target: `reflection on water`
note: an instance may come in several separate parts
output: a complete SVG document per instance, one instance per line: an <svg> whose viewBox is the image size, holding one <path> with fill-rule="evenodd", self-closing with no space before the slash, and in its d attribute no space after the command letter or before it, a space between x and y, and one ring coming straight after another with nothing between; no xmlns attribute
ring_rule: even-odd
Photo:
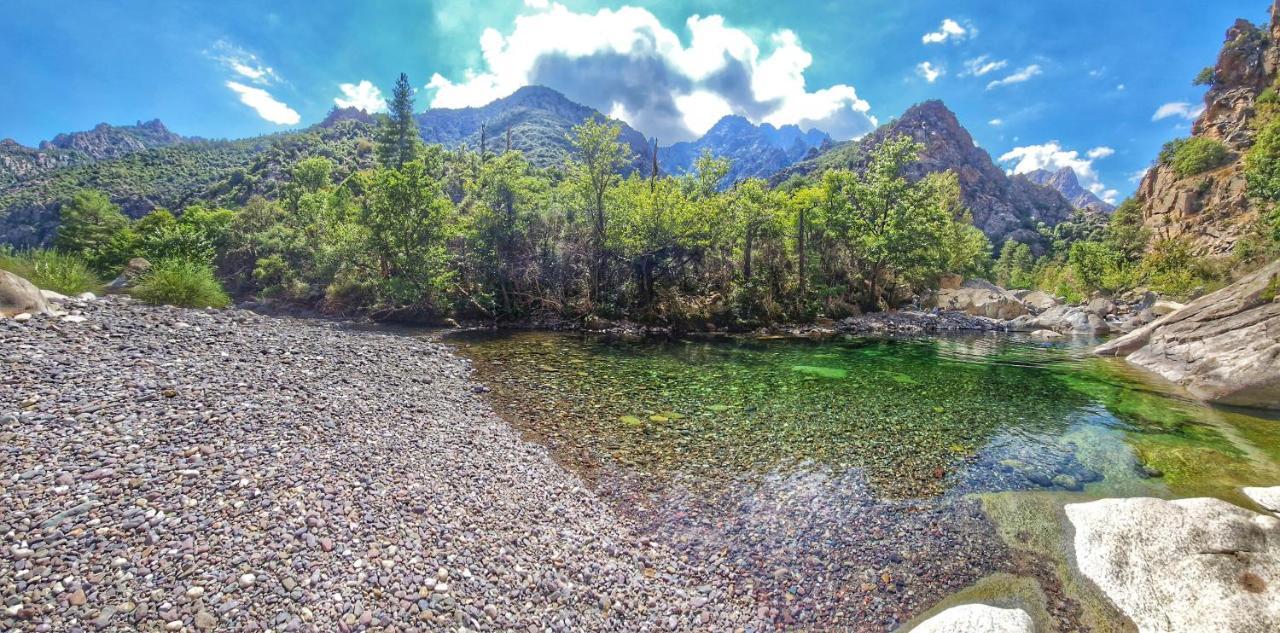
<svg viewBox="0 0 1280 633"><path fill-rule="evenodd" d="M892 629L950 593L999 571L1036 577L1035 565L1002 541L974 495L1007 494L1218 496L1243 504L1238 487L1280 483L1280 422L1251 413L1208 408L1114 360L1093 357L1084 346L1037 344L1007 336L901 339L854 338L833 342L725 340L628 343L575 335L525 332L452 335L447 340L472 359L480 378L492 387L499 409L642 527L689 557L729 577L779 623L855 629ZM1058 590L1041 579L1042 589L1052 603ZM1070 608L1055 617L1072 620Z"/></svg>

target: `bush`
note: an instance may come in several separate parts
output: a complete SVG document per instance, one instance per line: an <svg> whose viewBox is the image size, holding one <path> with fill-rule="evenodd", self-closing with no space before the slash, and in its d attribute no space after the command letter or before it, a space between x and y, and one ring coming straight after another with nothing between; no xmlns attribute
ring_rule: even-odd
<svg viewBox="0 0 1280 633"><path fill-rule="evenodd" d="M1220 142L1216 140L1202 137L1194 137L1181 142L1173 152L1170 163L1179 177L1185 177L1200 173L1222 165L1227 162L1228 154L1226 147Z"/></svg>
<svg viewBox="0 0 1280 633"><path fill-rule="evenodd" d="M179 259L169 259L155 263L134 289L134 296L150 304L201 308L206 307L222 308L230 305L230 298L220 284L214 274L213 268L208 264Z"/></svg>
<svg viewBox="0 0 1280 633"><path fill-rule="evenodd" d="M82 258L69 254L51 250L34 250L21 253L11 252L0 254L0 268L21 276L39 288L70 296L86 292L99 292L103 283Z"/></svg>
<svg viewBox="0 0 1280 633"><path fill-rule="evenodd" d="M1255 198L1269 202L1280 201L1280 119L1275 119L1265 126L1259 133L1254 145L1245 156L1244 169L1249 195Z"/></svg>
<svg viewBox="0 0 1280 633"><path fill-rule="evenodd" d="M1216 78L1215 67L1209 66L1204 68L1197 74L1192 83L1197 86L1206 85L1213 85Z"/></svg>

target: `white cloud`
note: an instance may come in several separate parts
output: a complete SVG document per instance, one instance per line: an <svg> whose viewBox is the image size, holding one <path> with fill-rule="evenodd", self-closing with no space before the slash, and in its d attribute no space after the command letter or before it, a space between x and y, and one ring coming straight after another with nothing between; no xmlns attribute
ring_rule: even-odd
<svg viewBox="0 0 1280 633"><path fill-rule="evenodd" d="M961 76L971 76L980 77L989 73L1005 68L1008 64L1007 60L997 60L991 59L989 55L984 55L965 61L965 71L961 72Z"/></svg>
<svg viewBox="0 0 1280 633"><path fill-rule="evenodd" d="M300 115L284 103L278 100L265 90L245 85L235 81L228 81L224 84L234 92L238 94L241 102L255 110L260 117L267 121L280 125L294 125L300 121Z"/></svg>
<svg viewBox="0 0 1280 633"><path fill-rule="evenodd" d="M1000 118L993 118L988 122L990 126L998 127L1004 125L1004 120Z"/></svg>
<svg viewBox="0 0 1280 633"><path fill-rule="evenodd" d="M929 44L942 43L949 40L955 41L959 41L976 35L976 30L970 25L962 25L954 19L949 18L945 18L940 25L937 31L926 33L922 38L923 44Z"/></svg>
<svg viewBox="0 0 1280 633"><path fill-rule="evenodd" d="M1044 144L1018 147L1000 156L998 160L1002 163L1014 163L1009 171L1017 175L1041 169L1051 171L1056 171L1064 167L1072 168L1082 186L1108 203L1114 204L1119 194L1116 190L1108 188L1102 184L1093 165L1094 161L1109 156L1115 152L1108 147L1100 146L1088 151L1085 157L1081 157L1078 151L1064 149L1058 141L1050 141Z"/></svg>
<svg viewBox="0 0 1280 633"><path fill-rule="evenodd" d="M279 81L279 77L272 68L266 65L254 54L226 40L217 40L209 50L205 51L206 56L216 61L241 78L259 85L270 85Z"/></svg>
<svg viewBox="0 0 1280 633"><path fill-rule="evenodd" d="M368 80L362 80L358 84L344 83L338 86L344 96L334 98L335 105L341 108L353 107L370 114L386 110L386 102L380 90Z"/></svg>
<svg viewBox="0 0 1280 633"><path fill-rule="evenodd" d="M1042 68L1037 64L1032 64L1001 79L992 81L988 83L986 89L990 90L997 87L1005 86L1024 82L1038 75L1042 74Z"/></svg>
<svg viewBox="0 0 1280 633"><path fill-rule="evenodd" d="M1117 85L1116 88L1117 91L1122 91L1126 90L1126 85L1122 83Z"/></svg>
<svg viewBox="0 0 1280 633"><path fill-rule="evenodd" d="M1188 120L1194 120L1202 114L1205 108L1203 105L1193 106L1187 102L1170 102L1160 106L1152 116L1152 121L1159 121L1167 118L1176 117Z"/></svg>
<svg viewBox="0 0 1280 633"><path fill-rule="evenodd" d="M739 114L753 121L819 127L837 138L854 138L872 130L878 122L851 85L840 84L811 90L804 75L814 59L791 30L777 30L761 45L747 31L727 25L721 15L691 16L684 22L689 36L686 41L646 9L632 6L580 13L550 1L544 10L516 17L510 32L487 28L480 37L481 65L451 79L437 73L430 78L431 107L462 107L482 105L527 85L546 85L601 111L626 112L626 122L669 143L699 136L724 114Z"/></svg>
<svg viewBox="0 0 1280 633"><path fill-rule="evenodd" d="M916 67L917 74L923 78L929 83L934 83L937 79L945 74L945 67L936 67L929 61L920 62Z"/></svg>
<svg viewBox="0 0 1280 633"><path fill-rule="evenodd" d="M548 0L524 0L525 6L530 8L537 9L544 9L548 8L549 4Z"/></svg>

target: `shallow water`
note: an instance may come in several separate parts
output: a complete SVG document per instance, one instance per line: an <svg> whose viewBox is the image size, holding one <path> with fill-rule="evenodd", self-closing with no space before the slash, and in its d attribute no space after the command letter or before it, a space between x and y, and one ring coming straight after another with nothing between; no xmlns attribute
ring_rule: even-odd
<svg viewBox="0 0 1280 633"><path fill-rule="evenodd" d="M954 592L997 577L1029 578L1039 585L1039 605L1024 605L1056 628L1105 627L1114 616L1081 595L1059 543L1032 547L1024 529L1009 530L1020 503L1050 499L1050 506L1101 496L1216 496L1246 505L1239 486L1280 484L1280 421L1252 412L1210 408L1185 398L1177 389L1115 360L1093 357L1085 344L1044 345L1007 335L899 339L855 338L819 343L806 341L700 340L635 343L569 334L507 332L455 334L446 339L472 360L503 414L573 469L640 526L760 605L761 613L783 625L870 630L893 630ZM1040 517L1054 533L1058 517Z"/></svg>

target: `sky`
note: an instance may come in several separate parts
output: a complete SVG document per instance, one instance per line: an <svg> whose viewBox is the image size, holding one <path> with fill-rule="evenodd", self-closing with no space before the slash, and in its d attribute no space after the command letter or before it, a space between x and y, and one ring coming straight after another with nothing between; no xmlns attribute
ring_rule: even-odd
<svg viewBox="0 0 1280 633"><path fill-rule="evenodd" d="M1188 134L1204 95L1190 80L1217 57L1226 30L1237 17L1265 23L1269 3L1263 0L1106 0L1047 1L857 0L819 2L763 0L596 2L581 0L381 0L358 3L315 0L126 1L120 2L1 0L7 6L0 30L0 136L32 146L61 132L160 118L174 132L211 138L236 138L314 125L334 104L378 111L400 71L410 75L418 108L479 106L527 84L543 84L620 119L664 144L695 138L728 113L758 122L818 127L840 139L856 138L925 99L942 99L999 165L1014 172L1071 166L1086 187L1112 202L1129 195L1164 141Z"/></svg>

